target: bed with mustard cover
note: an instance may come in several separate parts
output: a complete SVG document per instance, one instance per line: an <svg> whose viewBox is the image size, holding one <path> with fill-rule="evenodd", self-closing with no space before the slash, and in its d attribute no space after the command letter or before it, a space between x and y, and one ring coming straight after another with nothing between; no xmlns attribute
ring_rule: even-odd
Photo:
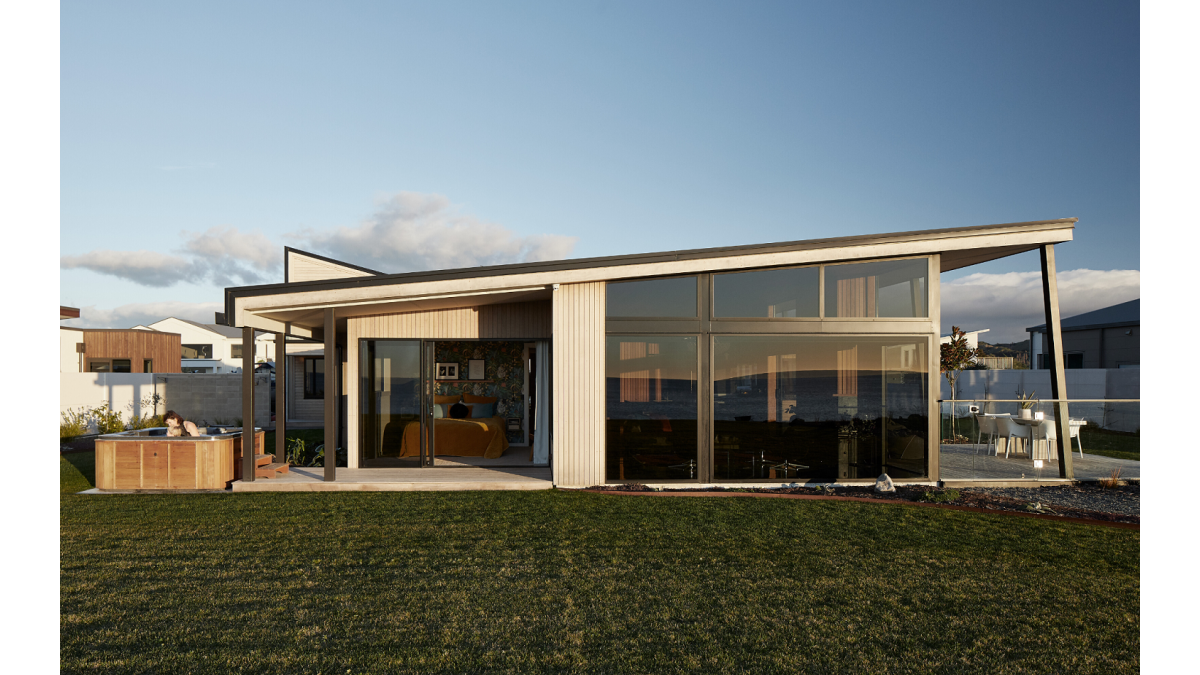
<svg viewBox="0 0 1200 675"><path fill-rule="evenodd" d="M465 456L495 458L502 456L509 446L506 436L505 420L497 416L487 417L470 417L463 419L442 417L433 419L434 447L434 456ZM399 457L414 457L419 455L420 437L420 422L408 422L404 429L399 453ZM475 404L495 404L496 397L483 397L466 394L461 396L473 413ZM447 405L459 401L459 395L447 396L435 396L435 404Z"/></svg>

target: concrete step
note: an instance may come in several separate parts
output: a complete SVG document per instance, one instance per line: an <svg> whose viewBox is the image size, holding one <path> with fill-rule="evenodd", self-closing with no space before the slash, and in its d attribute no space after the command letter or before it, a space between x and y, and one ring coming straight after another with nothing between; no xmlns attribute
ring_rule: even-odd
<svg viewBox="0 0 1200 675"><path fill-rule="evenodd" d="M286 463L271 463L266 465L256 467L255 474L255 478L264 478L268 479L277 477L281 473L285 473L289 472L290 465Z"/></svg>

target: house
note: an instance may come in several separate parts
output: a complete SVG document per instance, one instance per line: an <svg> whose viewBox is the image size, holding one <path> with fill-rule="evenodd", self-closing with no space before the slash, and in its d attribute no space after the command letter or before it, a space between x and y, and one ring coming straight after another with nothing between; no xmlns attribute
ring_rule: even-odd
<svg viewBox="0 0 1200 675"><path fill-rule="evenodd" d="M241 373L242 363L242 335L240 330L217 324L204 324L180 318L169 317L146 326L141 324L133 329L144 332L167 332L181 335L181 371L185 373ZM274 361L274 341L272 337L264 335L255 339L255 362L261 360Z"/></svg>
<svg viewBox="0 0 1200 675"><path fill-rule="evenodd" d="M1062 320L1062 348L1066 369L1101 368L1137 368L1140 364L1140 298L1071 317ZM1029 333L1031 362L1035 369L1049 369L1053 362L1047 345L1045 324L1027 328Z"/></svg>
<svg viewBox="0 0 1200 675"><path fill-rule="evenodd" d="M60 326L60 373L181 373L181 336L176 333L160 332L150 333L145 331L129 329L91 329Z"/></svg>
<svg viewBox="0 0 1200 675"><path fill-rule="evenodd" d="M288 248L284 283L226 288L224 319L248 340L260 332L323 360L303 370L303 385L322 396L326 446L346 449L345 469L328 462L321 476L327 489L378 469L378 476L415 475L445 466L480 467L492 461L566 488L618 483L763 485L802 482L869 482L884 472L901 481L940 481L939 404L940 273L1028 251L1041 251L1048 326L1058 325L1054 245L1072 240L1076 219L1068 219L422 272L386 274ZM1063 477L1073 476L1070 452L1059 441L1058 468ZM1052 398L1066 387L1061 368L1054 370Z"/></svg>
<svg viewBox="0 0 1200 675"><path fill-rule="evenodd" d="M974 350L978 349L979 342L978 335L991 329L980 329L978 330L964 332L967 342L968 348ZM940 344L949 344L952 334L947 332L940 336Z"/></svg>

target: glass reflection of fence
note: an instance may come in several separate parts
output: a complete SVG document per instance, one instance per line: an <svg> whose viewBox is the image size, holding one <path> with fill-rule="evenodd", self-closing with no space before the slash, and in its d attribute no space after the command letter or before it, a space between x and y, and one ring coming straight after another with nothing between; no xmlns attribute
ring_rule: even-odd
<svg viewBox="0 0 1200 675"><path fill-rule="evenodd" d="M1060 478L1056 445L1057 427L1053 424L1059 404L1065 404L1070 422L1073 477L1078 480L1093 480L1109 476L1118 469L1125 478L1140 478L1140 399L1034 399L1027 401L1015 399L940 400L941 472L943 480L1056 480ZM1015 418L1014 423L994 420L1002 417Z"/></svg>

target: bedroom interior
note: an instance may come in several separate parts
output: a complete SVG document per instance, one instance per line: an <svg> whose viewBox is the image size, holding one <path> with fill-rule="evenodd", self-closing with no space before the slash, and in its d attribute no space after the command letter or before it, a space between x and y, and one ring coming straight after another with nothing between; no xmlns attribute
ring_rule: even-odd
<svg viewBox="0 0 1200 675"><path fill-rule="evenodd" d="M548 464L534 461L536 397L539 382L543 388L549 383L538 379L538 343L521 340L422 340L381 339L361 341L360 424L361 466L365 468L435 466L441 467L504 466L534 466ZM432 435L432 458L422 451L423 433ZM422 408L432 415L423 429L420 421ZM428 400L422 402L423 390Z"/></svg>

